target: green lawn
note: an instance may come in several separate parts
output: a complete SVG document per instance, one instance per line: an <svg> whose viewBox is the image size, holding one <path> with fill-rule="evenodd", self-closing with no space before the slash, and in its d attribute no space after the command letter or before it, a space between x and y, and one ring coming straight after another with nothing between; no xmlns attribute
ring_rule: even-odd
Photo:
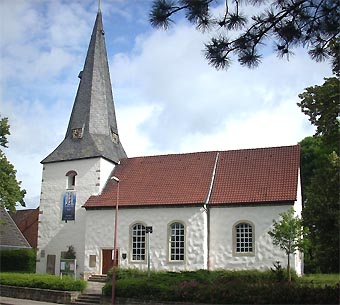
<svg viewBox="0 0 340 305"><path fill-rule="evenodd" d="M298 282L303 285L312 286L318 286L322 287L329 286L336 286L340 281L340 274L307 274L298 279Z"/></svg>

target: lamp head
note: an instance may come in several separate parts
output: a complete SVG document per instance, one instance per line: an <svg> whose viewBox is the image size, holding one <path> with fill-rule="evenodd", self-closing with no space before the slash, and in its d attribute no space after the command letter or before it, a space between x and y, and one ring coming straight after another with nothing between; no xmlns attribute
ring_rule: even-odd
<svg viewBox="0 0 340 305"><path fill-rule="evenodd" d="M120 182L119 178L115 177L117 176L113 176L109 179L116 181L118 184Z"/></svg>

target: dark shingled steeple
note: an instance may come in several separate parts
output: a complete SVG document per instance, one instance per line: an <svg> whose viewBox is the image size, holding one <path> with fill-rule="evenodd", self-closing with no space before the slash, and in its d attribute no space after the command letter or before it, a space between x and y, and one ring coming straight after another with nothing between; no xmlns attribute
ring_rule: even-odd
<svg viewBox="0 0 340 305"><path fill-rule="evenodd" d="M65 138L61 144L49 155L40 163L45 163L74 160L96 157L102 157L112 161L118 163L121 158L125 158L126 154L122 145L119 139L114 106L105 42L101 11L99 9L96 19L89 46L83 71L79 74L80 82L74 104Z"/></svg>

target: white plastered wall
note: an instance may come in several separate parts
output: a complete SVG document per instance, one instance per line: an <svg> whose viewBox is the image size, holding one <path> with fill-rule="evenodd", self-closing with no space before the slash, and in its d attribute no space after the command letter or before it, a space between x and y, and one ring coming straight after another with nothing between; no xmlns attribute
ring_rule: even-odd
<svg viewBox="0 0 340 305"><path fill-rule="evenodd" d="M56 255L55 270L56 274L59 274L59 270L60 256L62 251L67 251L67 247L71 245L75 248L77 261L77 277L82 277L84 269L85 229L85 217L86 211L82 207L86 201L91 195L99 193L105 184L109 174L114 169L114 164L102 158L92 158L88 159L43 164L42 182L40 204L40 210L38 230L38 243L37 264L36 269L37 273L46 273L47 255ZM75 187L76 195L75 221L68 221L66 224L62 219L62 205L63 195L67 188L67 181L66 172L73 170L77 172Z"/></svg>
<svg viewBox="0 0 340 305"><path fill-rule="evenodd" d="M138 223L153 227L150 246L151 268L155 270L169 270L173 271L207 269L207 249L206 245L207 237L207 215L203 208L196 207L174 208L162 208L120 208L118 215L118 238L117 247L119 251L119 266L125 268L147 269L147 262L137 263L131 261L131 250L130 229L133 224ZM267 270L272 267L276 261L280 261L282 267L287 265L287 257L278 247L274 246L268 232L271 228L274 219L279 219L279 214L288 210L293 205L264 205L255 207L218 207L210 209L210 261L209 266L211 270L225 269L236 270L256 269ZM92 274L100 274L102 265L102 249L113 249L115 209L108 210L88 210L86 224L85 271L85 276ZM253 223L255 228L255 256L233 256L233 240L232 229L234 224L242 220L247 220ZM168 225L174 221L181 221L186 227L186 260L182 263L173 263L168 261ZM301 258L298 253L291 257L292 267L300 274ZM96 256L96 266L92 268L89 267L90 254ZM121 258L125 252L126 259Z"/></svg>
<svg viewBox="0 0 340 305"><path fill-rule="evenodd" d="M300 172L299 170L298 181L297 200L295 201L294 206L295 216L302 217L302 207L303 209L302 200L302 196L301 183ZM303 252L299 251L296 251L293 258L294 268L297 274L299 275L303 275L304 271L304 259Z"/></svg>
<svg viewBox="0 0 340 305"><path fill-rule="evenodd" d="M210 266L212 270L220 269L239 270L253 269L266 270L273 266L276 261L280 261L282 266L287 266L287 257L284 252L272 244L272 240L268 233L273 223L273 219L279 220L279 214L287 211L293 205L264 205L260 206L253 206L213 207L210 212L211 217L210 244ZM254 225L255 237L255 251L254 255L244 256L240 256L233 254L233 226L240 221L249 221ZM292 258L292 265L298 273L300 272L296 267L296 254Z"/></svg>
<svg viewBox="0 0 340 305"><path fill-rule="evenodd" d="M138 223L153 227L153 232L150 236L150 255L151 269L158 270L194 270L206 268L206 248L203 244L207 237L206 222L207 220L205 210L199 207L188 207L184 208L170 207L159 207L157 208L120 208L118 214L117 248L119 249L119 266L125 268L130 268L147 269L147 261L140 263L133 262L131 259L131 242L130 229L133 224ZM102 263L102 249L113 249L115 210L111 209L109 210L88 210L86 224L85 273L87 277L90 274L101 273ZM182 222L186 230L186 254L185 261L180 263L169 262L168 255L168 230L169 224L175 221ZM90 255L96 255L96 266L92 268L89 267L89 263ZM124 252L126 255L126 259L121 259Z"/></svg>

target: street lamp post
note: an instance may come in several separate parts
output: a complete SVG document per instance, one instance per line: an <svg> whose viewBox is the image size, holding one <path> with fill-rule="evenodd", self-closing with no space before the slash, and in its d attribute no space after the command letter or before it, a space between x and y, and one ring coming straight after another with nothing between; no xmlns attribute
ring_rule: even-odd
<svg viewBox="0 0 340 305"><path fill-rule="evenodd" d="M119 185L120 179L114 176L111 179L116 181L117 183L117 196L116 200L115 217L114 237L114 250L113 261L114 263L112 275L112 305L115 305L115 293L116 275L117 255L117 234L118 227L117 225L118 221L118 217L119 197Z"/></svg>
<svg viewBox="0 0 340 305"><path fill-rule="evenodd" d="M154 232L153 231L153 230L152 226L146 226L146 232L148 235L148 261L147 260L148 266L148 277L150 277L150 233Z"/></svg>

